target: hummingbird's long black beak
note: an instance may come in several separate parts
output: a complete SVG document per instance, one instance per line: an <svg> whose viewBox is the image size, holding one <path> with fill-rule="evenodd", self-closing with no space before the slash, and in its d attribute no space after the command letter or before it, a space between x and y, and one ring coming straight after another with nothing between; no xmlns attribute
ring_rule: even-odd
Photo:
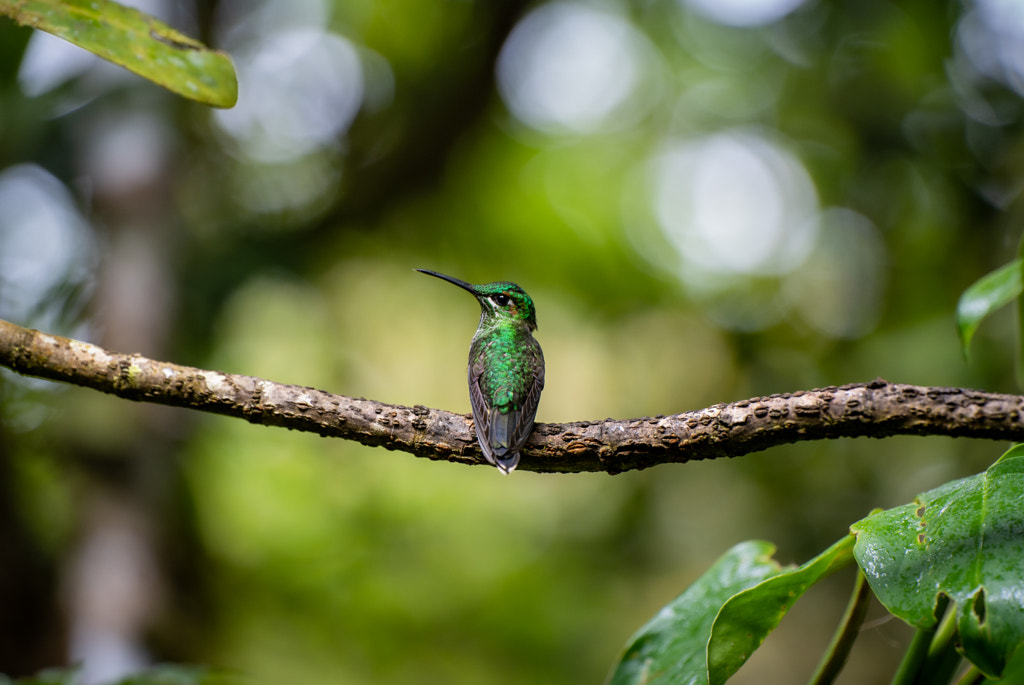
<svg viewBox="0 0 1024 685"><path fill-rule="evenodd" d="M415 269L416 271L430 275L446 281L458 286L476 295L477 293L475 287L471 284L456 278L433 271L425 269Z"/></svg>

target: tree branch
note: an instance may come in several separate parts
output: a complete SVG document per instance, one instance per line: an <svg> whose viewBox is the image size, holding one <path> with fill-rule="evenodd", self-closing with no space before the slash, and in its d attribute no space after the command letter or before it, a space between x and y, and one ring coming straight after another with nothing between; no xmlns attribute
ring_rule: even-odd
<svg viewBox="0 0 1024 685"><path fill-rule="evenodd" d="M923 387L877 381L748 399L669 416L537 425L524 450L520 469L541 472L619 472L667 463L737 456L796 441L865 436L880 438L899 434L955 436L1024 442L1024 397L955 388ZM151 360L138 355L114 353L94 345L28 329L0 320L0 364L19 373L79 385L128 399L182 407L241 418L251 422L338 437L432 459L471 464L484 463L468 416L417 405L406 407L327 393L319 390Z"/></svg>

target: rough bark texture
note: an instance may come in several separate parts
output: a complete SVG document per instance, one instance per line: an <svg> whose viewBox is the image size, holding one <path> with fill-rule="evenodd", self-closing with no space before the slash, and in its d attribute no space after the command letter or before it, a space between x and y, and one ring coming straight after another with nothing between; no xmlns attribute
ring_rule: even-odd
<svg viewBox="0 0 1024 685"><path fill-rule="evenodd" d="M797 441L866 436L877 438L900 434L957 436L1014 441L1024 441L1024 397L956 388L924 387L877 381L748 399L669 416L536 425L524 451L520 469L541 472L620 472L665 463L738 456ZM110 352L94 345L42 333L0 321L0 364L23 374L89 387L128 399L182 407L247 419L253 423L312 432L435 459L470 464L484 463L468 416L420 406L407 407L331 394L320 390L151 360L140 356Z"/></svg>

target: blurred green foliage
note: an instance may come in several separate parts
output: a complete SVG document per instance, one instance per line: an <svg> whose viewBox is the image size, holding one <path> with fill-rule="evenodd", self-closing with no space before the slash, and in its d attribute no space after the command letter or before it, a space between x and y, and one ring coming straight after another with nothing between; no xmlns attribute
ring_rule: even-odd
<svg viewBox="0 0 1024 685"><path fill-rule="evenodd" d="M698 3L264 2L169 4L166 22L233 55L241 81L239 106L217 114L90 63L55 71L38 37L0 22L0 318L185 363L382 400L469 412L463 367L478 312L455 290L427 289L414 267L432 268L470 281L515 280L535 299L548 373L539 422L667 414L751 396L873 379L1014 391L1011 318L997 313L974 335L971 366L961 359L953 312L966 286L1014 257L1020 231L1021 100L1009 55L1014 36L989 3L814 1L760 24L728 25L701 14ZM556 683L601 681L631 634L737 541L762 537L778 544L780 561L811 559L873 508L901 505L917 493L986 468L1002 446L940 437L802 444L728 461L689 464L615 476L499 475L213 417L161 412L0 372L0 537L48 571L37 595L0 576L0 605L19 592L33 604L0 620L2 670L18 676L68 657L29 619L61 601L56 581L90 526L89 503L97 490L115 488L148 512L165 582L144 643L153 657L229 668L269 683ZM799 604L733 682L789 682L811 671L847 596L839 575ZM867 630L855 648L845 683L873 682L899 662L907 634L886 623Z"/></svg>

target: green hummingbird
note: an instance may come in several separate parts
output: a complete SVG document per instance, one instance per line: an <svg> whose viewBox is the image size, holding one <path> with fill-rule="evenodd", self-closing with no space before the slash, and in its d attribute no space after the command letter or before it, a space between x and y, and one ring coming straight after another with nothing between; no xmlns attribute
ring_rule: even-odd
<svg viewBox="0 0 1024 685"><path fill-rule="evenodd" d="M487 461L506 475L515 469L519 462L521 449L531 432L545 378L543 352L531 333L537 329L535 308L531 297L514 282L497 282L475 285L427 269L416 269L421 272L445 280L473 294L481 306L481 315L478 328L471 342L468 367L468 379L473 418L479 443Z"/></svg>

